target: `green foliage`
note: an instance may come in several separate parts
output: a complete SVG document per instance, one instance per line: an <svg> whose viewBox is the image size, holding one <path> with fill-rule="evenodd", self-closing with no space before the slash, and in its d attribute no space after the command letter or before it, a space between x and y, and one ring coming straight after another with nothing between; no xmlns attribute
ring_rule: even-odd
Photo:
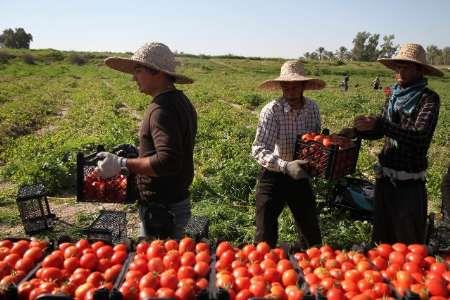
<svg viewBox="0 0 450 300"><path fill-rule="evenodd" d="M86 56L74 53L73 53L69 55L68 59L71 64L79 65L83 65L87 63L88 62L88 58Z"/></svg>
<svg viewBox="0 0 450 300"><path fill-rule="evenodd" d="M30 43L33 39L32 35L28 33L22 28L17 28L14 30L10 28L9 29L5 29L1 35L0 36L0 43L2 43L5 47L12 48L24 48L29 49L30 45Z"/></svg>

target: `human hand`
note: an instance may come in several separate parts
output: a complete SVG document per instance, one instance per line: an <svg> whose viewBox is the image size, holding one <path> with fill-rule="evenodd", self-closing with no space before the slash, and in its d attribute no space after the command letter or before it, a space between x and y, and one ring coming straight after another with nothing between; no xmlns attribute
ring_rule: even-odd
<svg viewBox="0 0 450 300"><path fill-rule="evenodd" d="M285 173L295 180L297 180L305 178L309 178L309 174L306 172L304 167L308 164L308 161L304 160L295 160L287 163Z"/></svg>
<svg viewBox="0 0 450 300"><path fill-rule="evenodd" d="M126 167L127 159L108 152L101 152L97 154L97 158L103 159L98 161L97 166L95 170L100 177L104 178L108 178L113 177L120 174L121 169Z"/></svg>
<svg viewBox="0 0 450 300"><path fill-rule="evenodd" d="M343 128L338 134L338 135L343 136L350 138L352 138L356 137L357 134L355 128L353 127L351 128Z"/></svg>
<svg viewBox="0 0 450 300"><path fill-rule="evenodd" d="M377 121L376 117L368 116L359 116L355 118L354 123L354 127L355 127L357 131L370 131L374 129Z"/></svg>

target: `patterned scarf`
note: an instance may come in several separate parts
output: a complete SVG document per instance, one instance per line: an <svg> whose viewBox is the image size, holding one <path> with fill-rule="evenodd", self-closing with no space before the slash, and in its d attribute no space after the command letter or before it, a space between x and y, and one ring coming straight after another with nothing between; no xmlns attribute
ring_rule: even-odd
<svg viewBox="0 0 450 300"><path fill-rule="evenodd" d="M427 83L426 79L421 79L408 87L403 89L397 84L392 87L392 94L389 100L387 112L387 117L390 122L393 122L395 114L399 112L406 115L410 115L414 110L416 106L422 95L423 91L426 87ZM388 138L391 144L396 148L398 147L398 142L392 138Z"/></svg>
<svg viewBox="0 0 450 300"><path fill-rule="evenodd" d="M388 120L393 123L393 118L394 114L399 112L403 114L410 115L413 111L417 103L420 99L424 89L427 85L426 79L420 79L412 85L408 87L403 89L397 84L393 86L392 90L392 94L389 100L387 114Z"/></svg>

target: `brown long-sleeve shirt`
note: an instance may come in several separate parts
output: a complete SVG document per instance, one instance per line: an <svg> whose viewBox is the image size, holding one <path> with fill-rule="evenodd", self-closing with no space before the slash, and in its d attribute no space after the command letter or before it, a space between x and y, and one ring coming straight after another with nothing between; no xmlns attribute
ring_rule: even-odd
<svg viewBox="0 0 450 300"><path fill-rule="evenodd" d="M141 201L155 201L163 203L172 203L181 201L189 197L189 187L192 182L194 174L193 159L193 152L197 126L197 115L194 107L182 91L176 90L170 90L155 97L146 110L141 126L139 136L140 142L139 157L149 157L150 164L156 175L155 177L139 175L137 180Z"/></svg>

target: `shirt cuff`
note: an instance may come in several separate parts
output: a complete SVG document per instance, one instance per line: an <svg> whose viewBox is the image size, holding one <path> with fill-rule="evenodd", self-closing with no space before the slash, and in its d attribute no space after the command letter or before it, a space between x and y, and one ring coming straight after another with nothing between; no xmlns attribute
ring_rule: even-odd
<svg viewBox="0 0 450 300"><path fill-rule="evenodd" d="M288 163L287 161L281 159L280 158L278 163L281 173L286 174L286 167Z"/></svg>

